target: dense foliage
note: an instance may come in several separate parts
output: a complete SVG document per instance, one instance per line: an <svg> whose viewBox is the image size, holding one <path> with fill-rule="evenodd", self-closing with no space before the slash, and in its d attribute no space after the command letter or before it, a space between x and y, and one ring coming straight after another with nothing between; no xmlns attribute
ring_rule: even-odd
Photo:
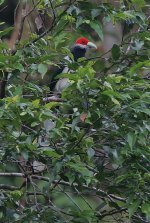
<svg viewBox="0 0 150 223"><path fill-rule="evenodd" d="M149 79L150 65L150 52L149 9L150 5L143 0L132 0L120 1L117 6L105 1L72 0L68 1L50 1L42 0L31 4L31 11L24 15L16 44L15 49L10 51L3 37L12 30L12 26L0 32L0 73L1 83L6 83L5 96L0 102L0 222L16 222L20 223L35 222L79 223L114 222L149 222L150 216L150 193L149 189L150 179L149 169L150 151L150 83ZM114 25L121 24L123 28L122 41L116 44L106 53L99 52L89 55L89 59L83 59L75 63L69 63L63 59L65 55L70 54L69 48L77 37L85 36L100 44L104 37L104 26L111 21ZM62 59L74 71L70 74L62 74L58 77L66 77L70 79L71 85L63 91L60 100L46 102L42 101L49 93L48 83L38 84L46 77L51 80L51 68L56 69ZM22 28L27 17L37 9L46 14L51 25L38 34L32 33L26 39L22 39ZM53 127L49 131L45 131L44 125L48 120ZM36 20L37 30L44 27ZM23 80L22 75L27 77ZM38 76L38 81L34 79Z"/></svg>

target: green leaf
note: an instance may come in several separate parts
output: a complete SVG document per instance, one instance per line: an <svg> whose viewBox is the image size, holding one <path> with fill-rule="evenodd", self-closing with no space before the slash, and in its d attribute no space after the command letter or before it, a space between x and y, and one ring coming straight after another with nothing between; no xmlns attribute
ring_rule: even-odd
<svg viewBox="0 0 150 223"><path fill-rule="evenodd" d="M2 37L9 33L10 32L15 28L12 27L8 27L10 28L7 28L2 31L0 31L0 37Z"/></svg>
<svg viewBox="0 0 150 223"><path fill-rule="evenodd" d="M0 5L4 3L5 0L0 0Z"/></svg>
<svg viewBox="0 0 150 223"><path fill-rule="evenodd" d="M8 44L5 42L0 42L0 50L8 49Z"/></svg>
<svg viewBox="0 0 150 223"><path fill-rule="evenodd" d="M55 107L58 106L59 102L50 102L48 103L43 107L48 108L50 109Z"/></svg>
<svg viewBox="0 0 150 223"><path fill-rule="evenodd" d="M99 35L100 39L103 40L103 30L101 25L100 22L96 21L91 21L93 22L90 22L89 26L90 24L91 28L93 28L95 32Z"/></svg>
<svg viewBox="0 0 150 223"><path fill-rule="evenodd" d="M136 139L137 137L135 133L131 132L129 132L127 136L127 141L131 149L133 149L134 144L135 146Z"/></svg>
<svg viewBox="0 0 150 223"><path fill-rule="evenodd" d="M38 67L38 72L42 75L42 79L48 70L48 66L44 64L39 64Z"/></svg>
<svg viewBox="0 0 150 223"><path fill-rule="evenodd" d="M31 125L31 127L34 127L39 125L39 123L35 122L34 121Z"/></svg>
<svg viewBox="0 0 150 223"><path fill-rule="evenodd" d="M144 67L149 68L150 66L150 60L144 60L146 61L136 63L135 65L130 68L130 73L133 74L139 71L140 71L141 68L146 68Z"/></svg>
<svg viewBox="0 0 150 223"><path fill-rule="evenodd" d="M84 176L91 176L92 174L93 173L86 168L84 162L83 164L79 163L68 162L67 165L67 166L73 170L74 170L80 173Z"/></svg>
<svg viewBox="0 0 150 223"><path fill-rule="evenodd" d="M23 112L22 113L21 111L20 116L24 116L28 113L25 111Z"/></svg>
<svg viewBox="0 0 150 223"><path fill-rule="evenodd" d="M105 81L103 85L107 87L108 88L113 90L113 89L110 83Z"/></svg>
<svg viewBox="0 0 150 223"><path fill-rule="evenodd" d="M105 90L107 91L103 91L102 94L106 95L112 98L113 97L121 98L121 96L118 92L111 90ZM108 88L108 85L107 86Z"/></svg>
<svg viewBox="0 0 150 223"><path fill-rule="evenodd" d="M89 148L87 152L88 156L90 159L95 155L95 151L91 148Z"/></svg>
<svg viewBox="0 0 150 223"><path fill-rule="evenodd" d="M93 19L98 16L100 15L101 11L98 9L92 9L91 13L92 17L92 19Z"/></svg>
<svg viewBox="0 0 150 223"><path fill-rule="evenodd" d="M144 41L135 40L133 44L131 45L132 49L137 51L141 50L142 46L143 48L144 42Z"/></svg>
<svg viewBox="0 0 150 223"><path fill-rule="evenodd" d="M77 18L76 24L76 28L78 28L80 25L85 24L89 24L90 22L90 20L86 20L82 18L84 17L82 17L81 16Z"/></svg>
<svg viewBox="0 0 150 223"><path fill-rule="evenodd" d="M39 108L40 104L40 100L39 99L35 99L37 100L32 101L32 104L34 108Z"/></svg>
<svg viewBox="0 0 150 223"><path fill-rule="evenodd" d="M17 200L22 196L22 191L18 190L16 190L11 192L10 191L10 195L14 198L12 199Z"/></svg>
<svg viewBox="0 0 150 223"><path fill-rule="evenodd" d="M134 5L135 3L137 7L138 5L138 8L141 8L145 6L145 0L132 0L132 2Z"/></svg>
<svg viewBox="0 0 150 223"><path fill-rule="evenodd" d="M112 56L114 60L118 60L120 56L120 47L118 45L114 44L111 50Z"/></svg>
<svg viewBox="0 0 150 223"><path fill-rule="evenodd" d="M120 106L120 104L118 100L113 97L111 97L111 99L113 102L115 104Z"/></svg>
<svg viewBox="0 0 150 223"><path fill-rule="evenodd" d="M150 116L150 109L144 109L142 108L141 112L142 112Z"/></svg>
<svg viewBox="0 0 150 223"><path fill-rule="evenodd" d="M56 152L54 150L46 149L48 148L42 150L44 151L42 152L43 154L48 156L54 158L58 159L61 158L61 155L60 155Z"/></svg>
<svg viewBox="0 0 150 223"><path fill-rule="evenodd" d="M145 213L149 218L150 216L150 203L145 203L141 206L143 207L141 208L143 213Z"/></svg>
<svg viewBox="0 0 150 223"><path fill-rule="evenodd" d="M130 219L132 216L137 210L140 204L140 201L139 200L135 200L130 206L129 204L128 210Z"/></svg>

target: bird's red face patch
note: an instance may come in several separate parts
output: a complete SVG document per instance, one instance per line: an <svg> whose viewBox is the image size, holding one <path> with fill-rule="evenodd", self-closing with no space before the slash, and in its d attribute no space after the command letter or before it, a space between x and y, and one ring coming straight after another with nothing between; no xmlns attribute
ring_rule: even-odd
<svg viewBox="0 0 150 223"><path fill-rule="evenodd" d="M76 40L76 44L78 44L87 45L89 41L89 40L83 37L81 38L80 38Z"/></svg>

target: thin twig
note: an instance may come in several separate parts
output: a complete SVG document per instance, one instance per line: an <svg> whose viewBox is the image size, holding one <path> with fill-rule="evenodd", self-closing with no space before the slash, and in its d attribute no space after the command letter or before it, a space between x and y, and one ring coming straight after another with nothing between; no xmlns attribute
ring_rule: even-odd
<svg viewBox="0 0 150 223"><path fill-rule="evenodd" d="M1 9L0 12L0 13L8 7L8 5L7 5Z"/></svg>
<svg viewBox="0 0 150 223"><path fill-rule="evenodd" d="M53 15L53 20L57 19L56 18L56 14L51 0L49 0L51 7Z"/></svg>
<svg viewBox="0 0 150 223"><path fill-rule="evenodd" d="M76 187L75 189L79 196L81 196L81 197L87 205L88 207L89 205L89 208L93 210L92 206L90 204L84 197L82 194L83 193L80 193L77 189Z"/></svg>
<svg viewBox="0 0 150 223"><path fill-rule="evenodd" d="M82 211L80 207L69 194L60 187L60 185L58 185L59 189L71 200L74 205L78 208L80 212Z"/></svg>

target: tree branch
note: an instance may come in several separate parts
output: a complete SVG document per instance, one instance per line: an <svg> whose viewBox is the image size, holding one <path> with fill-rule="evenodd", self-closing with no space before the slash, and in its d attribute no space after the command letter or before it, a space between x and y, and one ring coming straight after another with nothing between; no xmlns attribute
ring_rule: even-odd
<svg viewBox="0 0 150 223"><path fill-rule="evenodd" d="M15 190L19 190L21 188L9 185L1 184L0 184L0 189L14 191Z"/></svg>
<svg viewBox="0 0 150 223"><path fill-rule="evenodd" d="M98 217L101 219L107 216L111 216L122 212L126 212L127 210L127 208L122 208L118 210L113 210L107 213L102 214Z"/></svg>
<svg viewBox="0 0 150 223"><path fill-rule="evenodd" d="M45 102L63 102L65 101L61 98L59 98L55 96L50 96L52 97L45 97L42 99L44 103Z"/></svg>
<svg viewBox="0 0 150 223"><path fill-rule="evenodd" d="M89 190L93 191L97 193L101 193L102 195L103 196L104 196L110 199L110 198L120 201L124 202L126 201L125 198L120 197L113 194L109 194L103 190L99 189L98 189L95 187L91 187L84 185L82 185L83 188ZM17 173L13 172L15 173L0 173L0 177L13 176L18 177L22 177L26 178L27 176L25 174L21 173ZM53 180L53 183L56 184L61 185L68 186L72 188L79 186L77 184L73 184L73 185L68 182L57 180ZM37 175L30 175L30 177L33 177L31 178L41 180L43 181L50 182L50 178L49 177L45 177Z"/></svg>
<svg viewBox="0 0 150 223"><path fill-rule="evenodd" d="M36 38L25 45L24 47L27 47L35 43L46 35L50 32L52 31L55 26L56 24L57 26L57 24L60 20L64 14L71 6L73 4L77 1L75 0L72 1L74 2L70 1L70 3L66 8L57 18L57 21L55 18L53 21L51 27L50 27L44 32Z"/></svg>

